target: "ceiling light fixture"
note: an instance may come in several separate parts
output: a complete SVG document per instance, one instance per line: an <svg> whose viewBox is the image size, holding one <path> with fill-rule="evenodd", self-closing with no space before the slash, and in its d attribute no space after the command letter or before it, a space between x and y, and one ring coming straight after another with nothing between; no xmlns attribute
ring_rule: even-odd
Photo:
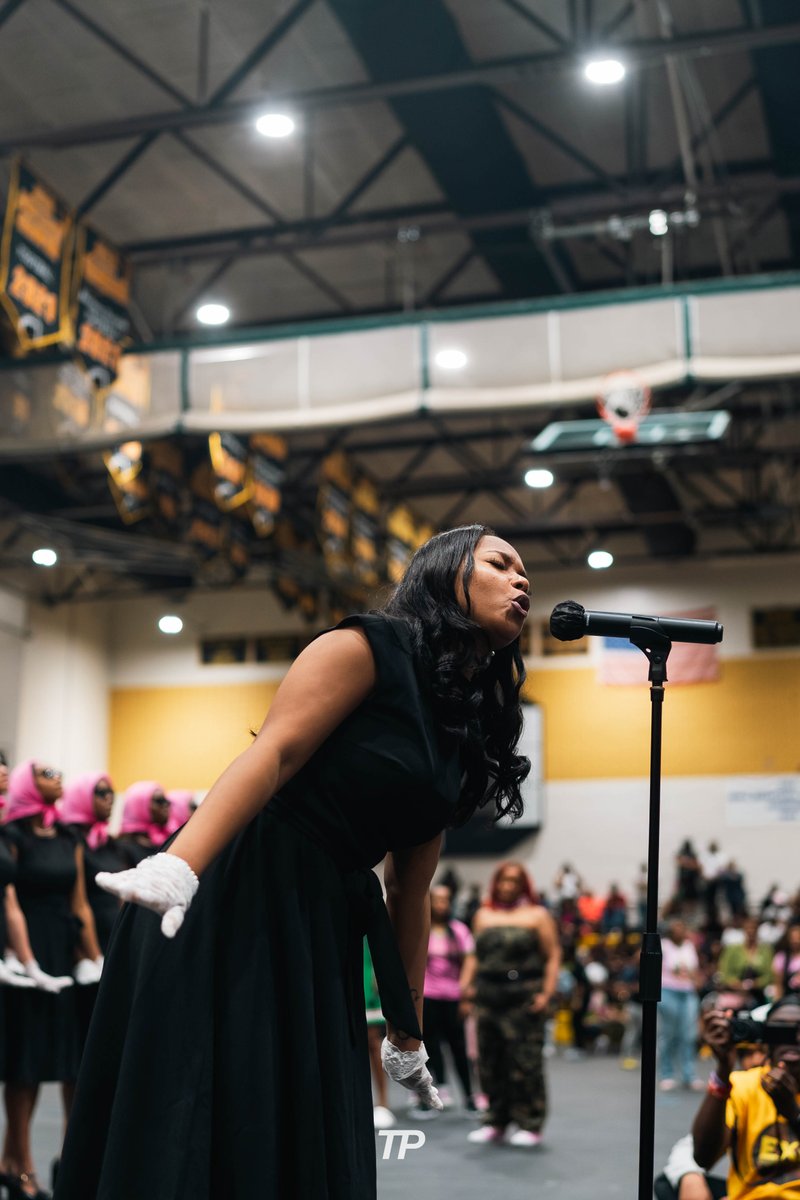
<svg viewBox="0 0 800 1200"><path fill-rule="evenodd" d="M590 553L587 558L588 565L593 569L607 569L613 564L614 560L613 556L610 552L603 550L597 550Z"/></svg>
<svg viewBox="0 0 800 1200"><path fill-rule="evenodd" d="M554 475L549 469L532 469L525 472L524 481L528 487L538 489L549 488L554 482Z"/></svg>
<svg viewBox="0 0 800 1200"><path fill-rule="evenodd" d="M435 356L435 362L438 367L444 370L458 370L463 368L468 363L468 358L465 352L458 348L452 347L450 348L444 348L438 351Z"/></svg>
<svg viewBox="0 0 800 1200"><path fill-rule="evenodd" d="M175 635L181 632L183 628L183 620L177 615L168 614L162 616L158 622L158 627L161 632L168 635Z"/></svg>
<svg viewBox="0 0 800 1200"><path fill-rule="evenodd" d="M650 233L654 236L662 236L668 233L669 227L669 216L666 211L659 209L654 209L649 213L648 220Z"/></svg>
<svg viewBox="0 0 800 1200"><path fill-rule="evenodd" d="M289 136L295 131L295 121L288 114L273 112L263 114L256 120L256 129L258 133L265 137L276 139L281 139Z"/></svg>
<svg viewBox="0 0 800 1200"><path fill-rule="evenodd" d="M590 82L599 86L606 86L619 83L625 76L626 69L623 63L617 59L592 59L585 64L584 71L585 78Z"/></svg>
<svg viewBox="0 0 800 1200"><path fill-rule="evenodd" d="M51 567L55 565L59 559L56 551L50 548L41 547L33 551L32 556L32 560L36 565L44 567Z"/></svg>
<svg viewBox="0 0 800 1200"><path fill-rule="evenodd" d="M217 303L205 303L196 309L196 318L200 323L208 325L223 325L230 319L230 309L225 305Z"/></svg>

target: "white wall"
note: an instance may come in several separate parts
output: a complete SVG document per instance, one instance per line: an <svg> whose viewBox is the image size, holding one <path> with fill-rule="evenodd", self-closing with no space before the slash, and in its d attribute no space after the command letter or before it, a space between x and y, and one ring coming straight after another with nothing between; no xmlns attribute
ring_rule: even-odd
<svg viewBox="0 0 800 1200"><path fill-rule="evenodd" d="M29 611L31 637L24 642L20 675L16 761L32 758L61 768L67 778L77 773L106 767L108 751L108 669L107 614L105 604L87 603L48 609L32 604Z"/></svg>
<svg viewBox="0 0 800 1200"><path fill-rule="evenodd" d="M27 624L28 606L25 600L8 592L0 591L0 749L4 750L10 762L14 761L16 753L20 685L24 642L29 635Z"/></svg>
<svg viewBox="0 0 800 1200"><path fill-rule="evenodd" d="M524 862L541 889L551 894L554 876L563 862L571 862L591 890L605 894L611 882L616 882L632 904L635 900L634 883L640 864L648 860L649 780L625 778L616 780L553 781L545 785L545 818L540 832L521 841L508 857ZM726 818L726 797L729 790L741 785L752 789L759 777L705 776L664 779L662 786L660 834L659 892L662 902L671 895L675 880L675 853L685 838L691 838L698 853L712 840L743 869L750 903L758 902L774 882L792 893L800 887L800 826L796 823L758 827L730 826ZM485 859L453 857L447 860L467 882L486 883L492 869ZM775 776L763 777L764 786L775 786Z"/></svg>

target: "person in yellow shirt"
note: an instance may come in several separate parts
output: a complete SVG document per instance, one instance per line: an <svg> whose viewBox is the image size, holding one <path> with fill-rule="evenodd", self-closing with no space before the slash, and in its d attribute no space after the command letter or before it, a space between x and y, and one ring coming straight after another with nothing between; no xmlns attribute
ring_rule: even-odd
<svg viewBox="0 0 800 1200"><path fill-rule="evenodd" d="M693 1124L694 1153L697 1164L708 1170L727 1149L729 1155L728 1200L800 1200L800 1045L797 1040L800 1027L800 994L791 993L771 1006L767 1016L767 1027L786 1025L786 1043L770 1046L768 1062L747 1071L733 1071L736 1050L730 1035L730 1012L711 1011L703 1016L703 1032L716 1060L716 1069L710 1076L708 1090Z"/></svg>

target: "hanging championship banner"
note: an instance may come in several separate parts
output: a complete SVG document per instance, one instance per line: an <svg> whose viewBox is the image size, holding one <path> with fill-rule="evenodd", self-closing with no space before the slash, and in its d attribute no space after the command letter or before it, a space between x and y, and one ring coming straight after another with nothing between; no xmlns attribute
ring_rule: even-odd
<svg viewBox="0 0 800 1200"><path fill-rule="evenodd" d="M285 474L285 464L288 452L287 444L283 438L274 435L258 433L249 438L249 481L251 492L248 511L255 532L258 537L266 537L272 533L282 504L282 487Z"/></svg>
<svg viewBox="0 0 800 1200"><path fill-rule="evenodd" d="M191 509L186 539L205 562L213 558L222 550L222 530L223 518L214 500L214 477L210 462L203 462L193 472L191 480Z"/></svg>
<svg viewBox="0 0 800 1200"><path fill-rule="evenodd" d="M251 498L253 489L248 479L248 450L247 443L232 433L214 433L209 436L209 452L215 477L214 486L214 500L222 512L230 512L244 504Z"/></svg>
<svg viewBox="0 0 800 1200"><path fill-rule="evenodd" d="M273 590L285 609L290 610L298 610L306 620L311 621L315 620L319 613L319 593L314 589L302 584L292 575L282 572L276 576L273 585Z"/></svg>
<svg viewBox="0 0 800 1200"><path fill-rule="evenodd" d="M390 582L396 584L400 582L417 547L417 527L412 513L406 506L400 505L390 511L387 517L387 540L386 544L387 564L387 574Z"/></svg>
<svg viewBox="0 0 800 1200"><path fill-rule="evenodd" d="M116 377L123 348L130 340L130 325L129 308L132 271L130 261L90 227L79 224L76 235L75 274L73 288L75 299L74 316L76 353L96 387L103 388L110 386Z"/></svg>
<svg viewBox="0 0 800 1200"><path fill-rule="evenodd" d="M143 473L143 448L140 442L130 441L103 456L109 475L109 483L113 498L121 519L127 524L133 524L151 514L151 498Z"/></svg>
<svg viewBox="0 0 800 1200"><path fill-rule="evenodd" d="M70 340L69 304L70 286L70 264L73 227L73 219L69 208L18 159L12 169L0 253L0 302L10 321L19 349L24 353L54 344Z"/></svg>
<svg viewBox="0 0 800 1200"><path fill-rule="evenodd" d="M184 460L182 451L173 441L161 441L148 444L147 457L148 467L147 478L157 513L170 533L177 534L180 529L184 472Z"/></svg>
<svg viewBox="0 0 800 1200"><path fill-rule="evenodd" d="M351 544L355 573L359 581L367 588L376 588L380 582L379 563L379 524L380 500L376 487L367 479L361 476L356 483L352 495Z"/></svg>
<svg viewBox="0 0 800 1200"><path fill-rule="evenodd" d="M352 502L352 472L344 452L336 451L326 457L321 466L321 477L317 504L318 536L329 575L334 579L352 576L352 562L350 548L350 537Z"/></svg>

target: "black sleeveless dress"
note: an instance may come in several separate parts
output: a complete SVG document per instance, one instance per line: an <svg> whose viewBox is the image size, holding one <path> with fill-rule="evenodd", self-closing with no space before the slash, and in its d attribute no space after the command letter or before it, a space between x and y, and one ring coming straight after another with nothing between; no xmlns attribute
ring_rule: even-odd
<svg viewBox="0 0 800 1200"><path fill-rule="evenodd" d="M363 934L368 937L386 1016L412 1033L416 1018L374 867L388 851L425 843L449 824L459 794L459 757L437 739L427 702L416 677L405 623L372 613L340 623L364 628L376 659L377 683L372 695L342 723L290 782L207 869L183 927L172 942L160 935L159 916L127 905L112 937L60 1168L55 1200L375 1200L375 1148L362 973Z"/></svg>
<svg viewBox="0 0 800 1200"><path fill-rule="evenodd" d="M80 926L70 907L77 874L75 841L67 831L57 826L55 835L50 837L35 834L26 818L5 825L4 834L16 851L15 884L18 899L26 920L33 955L43 970L54 976L71 975L75 966ZM79 1041L75 987L69 987L56 996L34 989L8 989L6 996L7 1033L5 1078L8 1082L30 1085L46 1082L73 1082L77 1076L79 1061Z"/></svg>

